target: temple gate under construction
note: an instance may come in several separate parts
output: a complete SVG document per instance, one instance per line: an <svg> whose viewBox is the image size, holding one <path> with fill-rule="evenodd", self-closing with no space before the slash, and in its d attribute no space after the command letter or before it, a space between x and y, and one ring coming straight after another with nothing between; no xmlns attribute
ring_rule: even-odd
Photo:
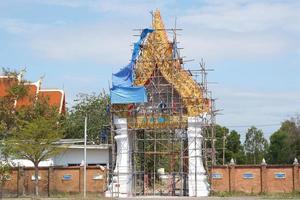
<svg viewBox="0 0 300 200"><path fill-rule="evenodd" d="M111 103L110 107L111 119L112 158L110 180L106 196L121 197L147 195L192 196L207 196L209 192L209 176L207 168L215 163L214 134L214 102L211 95L207 88L206 76L207 72L203 60L200 64L200 70L185 70L185 62L180 55L176 34L181 29L165 29L159 10L152 14L152 27L140 30L139 40L133 46L133 53L129 64L112 76ZM168 37L169 33L173 35L171 42Z"/></svg>

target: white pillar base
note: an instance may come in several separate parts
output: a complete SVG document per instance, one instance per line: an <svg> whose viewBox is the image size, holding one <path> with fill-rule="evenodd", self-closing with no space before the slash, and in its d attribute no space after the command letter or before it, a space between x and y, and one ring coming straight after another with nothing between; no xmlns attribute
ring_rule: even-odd
<svg viewBox="0 0 300 200"><path fill-rule="evenodd" d="M116 133L115 140L117 145L116 166L114 170L114 175L112 179L112 181L108 188L108 191L106 191L105 196L108 197L127 197L131 196L132 184L132 180L130 166L130 158L129 143L127 127L127 119L125 118L119 118L115 117L114 122L116 126Z"/></svg>
<svg viewBox="0 0 300 200"><path fill-rule="evenodd" d="M209 185L207 179L206 172L203 165L202 158L202 138L203 138L201 134L202 129L201 128L201 118L197 117L189 117L188 120L188 128L187 132L188 138L189 160L189 175L188 179L189 189L189 196L197 197L208 196L209 194Z"/></svg>

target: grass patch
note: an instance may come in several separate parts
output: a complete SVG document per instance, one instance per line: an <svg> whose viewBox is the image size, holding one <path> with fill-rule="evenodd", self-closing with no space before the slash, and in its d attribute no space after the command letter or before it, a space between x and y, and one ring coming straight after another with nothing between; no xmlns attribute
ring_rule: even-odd
<svg viewBox="0 0 300 200"><path fill-rule="evenodd" d="M236 192L211 192L211 196L222 197L238 197L253 196L258 197L261 199L300 199L300 191L296 192L284 193L254 193Z"/></svg>
<svg viewBox="0 0 300 200"><path fill-rule="evenodd" d="M265 199L300 199L300 192L292 192L290 193L267 193L262 195L262 198Z"/></svg>

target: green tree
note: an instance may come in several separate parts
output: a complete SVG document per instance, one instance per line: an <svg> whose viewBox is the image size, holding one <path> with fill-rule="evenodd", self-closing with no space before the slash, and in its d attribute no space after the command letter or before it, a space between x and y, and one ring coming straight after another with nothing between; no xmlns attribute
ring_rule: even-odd
<svg viewBox="0 0 300 200"><path fill-rule="evenodd" d="M279 129L271 135L270 140L270 145L268 153L268 162L275 164L285 164L292 163L294 158L300 156L300 136L299 117L297 116L288 120L284 121Z"/></svg>
<svg viewBox="0 0 300 200"><path fill-rule="evenodd" d="M266 139L264 138L262 130L257 129L256 127L252 126L253 127L249 128L246 134L246 137L244 145L245 152L247 156L248 162L248 163L259 164L264 157L265 157L268 146L268 143Z"/></svg>
<svg viewBox="0 0 300 200"><path fill-rule="evenodd" d="M107 107L109 103L109 99L108 95L104 92L103 92L98 95L92 94L93 95L81 94L78 95L74 105L67 116L66 125L66 133L65 138L84 138L84 119L87 114L88 118L88 125L87 129L88 135L88 140L96 143L100 143L100 135L101 131L105 129L109 123L109 117L106 111Z"/></svg>
<svg viewBox="0 0 300 200"><path fill-rule="evenodd" d="M40 162L49 158L59 153L63 149L58 147L55 143L59 141L63 137L64 131L62 117L58 113L57 109L50 106L46 101L39 100L33 105L25 108L18 112L18 127L9 135L5 141L5 144L8 154L13 158L29 159L34 165L35 171L34 178L35 176L35 195L38 196L39 194L38 181L39 183L38 177L39 171L38 166Z"/></svg>
<svg viewBox="0 0 300 200"><path fill-rule="evenodd" d="M2 81L8 81L5 83L8 87L4 96L0 97L0 135L2 140L1 145L1 154L3 162L1 162L0 171L0 178L1 184L5 178L5 177L10 168L7 161L8 158L19 158L31 160L35 167L35 194L38 195L38 164L42 161L58 153L60 148L54 145L54 142L56 142L63 137L64 130L63 127L63 117L58 112L57 108L50 106L47 99L40 98L36 101L36 96L29 96L25 84L26 80L19 80L18 78L19 72L3 69L3 74L11 78ZM32 100L32 104L24 107L18 108L15 107L15 101L24 97L25 96Z"/></svg>
<svg viewBox="0 0 300 200"><path fill-rule="evenodd" d="M24 85L24 81L18 81L17 75L20 73L15 71L11 71L8 69L2 69L2 74L6 76L9 76L11 81L9 81L5 79L0 79L0 81L6 81L5 85L6 84L10 86L3 92L7 93L3 96L0 96L0 139L4 139L6 135L11 134L12 130L16 128L17 124L16 125L17 119L17 115L14 102L18 99L23 97L28 94L27 93L27 89Z"/></svg>
<svg viewBox="0 0 300 200"><path fill-rule="evenodd" d="M14 103L16 99L21 98L27 94L27 91L23 81L18 81L18 77L19 72L15 71L12 71L8 69L2 68L1 74L5 76L9 76L11 79L0 79L0 81L4 81L6 83L0 83L4 85L9 85L6 91L1 91L2 95L0 98L0 141L1 139L0 146L0 153L1 151L0 159L1 157L0 166L0 194L2 198L2 189L3 185L7 180L11 172L11 166L8 161L8 153L3 141L5 141L8 136L12 134L12 133L17 127L17 117Z"/></svg>
<svg viewBox="0 0 300 200"><path fill-rule="evenodd" d="M270 140L270 145L268 151L267 159L268 163L275 164L284 164L288 163L291 159L290 155L291 151L291 148L289 142L289 137L288 133L282 130L279 130L277 131L271 135Z"/></svg>
<svg viewBox="0 0 300 200"><path fill-rule="evenodd" d="M223 145L226 145L225 141L226 141L225 139L227 136L229 132L229 129L225 127L218 125L216 125L215 128L215 136L216 140L215 141L216 159L216 163L219 164L223 164L223 151L226 152L226 146ZM226 162L226 159L225 160Z"/></svg>
<svg viewBox="0 0 300 200"><path fill-rule="evenodd" d="M230 162L230 159L233 158L236 162L238 164L245 164L246 160L246 159L243 147L240 140L240 134L234 130L232 130L226 139L226 152L225 156L226 160L226 163Z"/></svg>
<svg viewBox="0 0 300 200"><path fill-rule="evenodd" d="M7 161L0 161L1 162L0 165L0 199L2 199L3 193L3 187L6 181L9 179L11 172L12 169L10 165Z"/></svg>
<svg viewBox="0 0 300 200"><path fill-rule="evenodd" d="M291 163L294 158L299 158L300 156L300 117L299 115L295 115L297 116L293 117L289 120L285 121L282 125L282 130L283 130L288 133L289 137L289 143L291 148L290 157L290 161Z"/></svg>

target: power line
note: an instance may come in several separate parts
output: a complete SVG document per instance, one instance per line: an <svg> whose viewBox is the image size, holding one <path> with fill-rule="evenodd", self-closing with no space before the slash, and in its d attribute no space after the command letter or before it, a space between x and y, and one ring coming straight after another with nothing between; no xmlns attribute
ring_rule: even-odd
<svg viewBox="0 0 300 200"><path fill-rule="evenodd" d="M258 127L266 127L279 126L282 124L280 123L275 123L273 124L266 124L252 125L254 124L250 125L227 125L229 126L225 125L221 125L229 128L242 128L247 127L245 128L253 126Z"/></svg>

